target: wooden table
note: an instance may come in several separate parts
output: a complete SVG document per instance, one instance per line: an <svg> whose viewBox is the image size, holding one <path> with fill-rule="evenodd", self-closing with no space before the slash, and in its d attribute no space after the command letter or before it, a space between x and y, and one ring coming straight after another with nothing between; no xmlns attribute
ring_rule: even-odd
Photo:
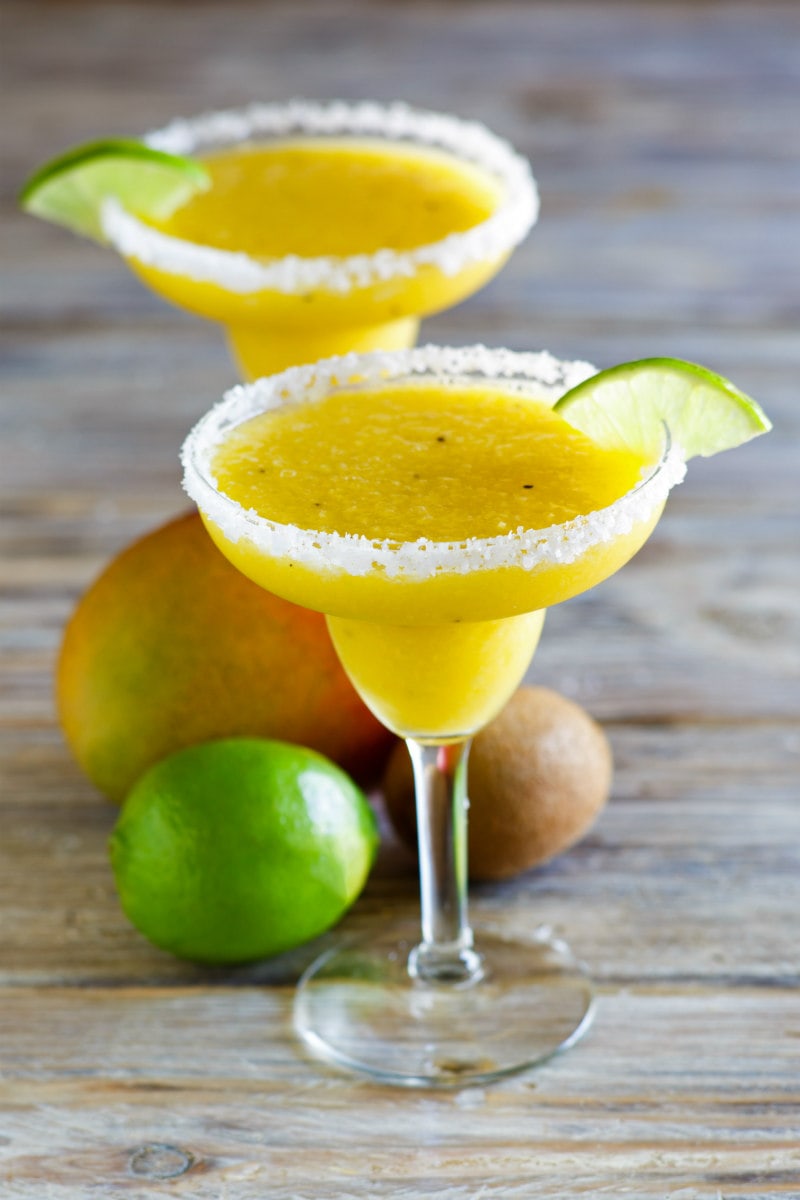
<svg viewBox="0 0 800 1200"><path fill-rule="evenodd" d="M270 4L51 4L6 0L3 11L3 344L0 889L0 1180L1 1200L181 1196L198 1200L546 1197L771 1197L800 1195L800 993L798 989L800 685L797 475L800 287L798 116L800 13L792 4L279 2ZM294 94L394 97L483 119L531 156L544 195L542 224L497 280L474 300L426 325L429 339L539 347L604 364L657 353L702 360L759 397L776 421L774 434L743 450L694 465L647 548L619 577L553 613L531 677L579 700L606 724L617 757L613 800L588 838L550 866L505 885L475 890L473 909L508 931L549 923L590 963L600 994L596 1023L582 1044L538 1070L485 1090L421 1094L383 1089L319 1066L302 1053L289 1029L291 990L303 954L250 970L207 974L152 949L122 917L104 849L116 814L81 776L60 739L50 692L61 627L81 591L119 547L182 508L175 452L190 422L228 385L232 373L216 331L163 306L131 280L114 256L14 212L18 181L45 157L87 137L138 132L178 113ZM346 926L368 925L415 904L414 864L392 846Z"/></svg>

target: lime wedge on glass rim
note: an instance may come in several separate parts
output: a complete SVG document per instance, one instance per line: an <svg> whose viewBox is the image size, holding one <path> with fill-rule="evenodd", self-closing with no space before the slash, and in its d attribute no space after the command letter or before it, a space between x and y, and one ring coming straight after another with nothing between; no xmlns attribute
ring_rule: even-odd
<svg viewBox="0 0 800 1200"><path fill-rule="evenodd" d="M210 178L204 166L196 160L156 150L137 140L112 139L82 144L47 162L30 177L20 192L19 203L23 210L100 242L105 242L101 219L102 202L111 197L118 199L126 208L142 217L164 218L193 194L210 187Z"/></svg>
<svg viewBox="0 0 800 1200"><path fill-rule="evenodd" d="M619 365L600 372L571 389L553 406L566 421L604 447L630 449L652 461L659 457L664 445L664 425L668 430L672 444L680 447L684 460L699 456L710 456L743 443L771 428L771 423L758 404L726 379L699 365L673 358L649 358Z"/></svg>

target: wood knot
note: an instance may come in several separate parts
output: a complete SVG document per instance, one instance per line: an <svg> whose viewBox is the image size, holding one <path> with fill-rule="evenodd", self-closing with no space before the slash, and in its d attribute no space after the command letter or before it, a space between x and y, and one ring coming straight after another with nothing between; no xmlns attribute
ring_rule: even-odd
<svg viewBox="0 0 800 1200"><path fill-rule="evenodd" d="M135 1176L159 1179L169 1179L178 1177L189 1171L195 1160L193 1155L175 1146L161 1143L150 1143L139 1147L131 1153L129 1161L130 1172Z"/></svg>

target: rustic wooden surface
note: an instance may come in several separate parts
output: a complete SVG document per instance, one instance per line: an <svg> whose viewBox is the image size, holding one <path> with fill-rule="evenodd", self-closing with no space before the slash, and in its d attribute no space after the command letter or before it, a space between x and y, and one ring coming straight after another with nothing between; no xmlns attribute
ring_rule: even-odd
<svg viewBox="0 0 800 1200"><path fill-rule="evenodd" d="M800 795L800 672L797 481L800 279L797 99L800 76L800 12L794 4L327 2L184 4L4 2L2 13L3 198L0 689L0 1188L2 1200L177 1196L203 1200L625 1196L761 1198L800 1195ZM52 713L51 676L62 625L81 591L116 549L181 508L175 453L186 428L231 379L216 331L166 308L130 279L112 255L15 213L14 189L42 158L86 137L138 132L181 112L291 94L396 97L484 119L531 157L543 191L542 224L504 273L481 296L427 324L430 339L540 347L606 364L644 354L677 354L713 365L762 399L777 429L752 447L692 468L647 549L618 578L552 614L531 676L578 699L607 724L618 764L612 802L591 835L548 868L474 894L475 912L509 931L550 923L588 960L601 990L597 1021L583 1044L537 1071L483 1091L408 1095L341 1076L306 1059L289 1031L291 986L307 951L249 971L202 973L151 948L121 916L104 849L115 814L82 778L63 745ZM415 903L414 865L391 845L347 926L367 926Z"/></svg>

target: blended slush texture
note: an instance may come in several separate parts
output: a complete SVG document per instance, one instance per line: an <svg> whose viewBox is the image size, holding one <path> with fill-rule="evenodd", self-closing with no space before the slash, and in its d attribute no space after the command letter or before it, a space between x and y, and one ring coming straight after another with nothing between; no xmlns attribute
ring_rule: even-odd
<svg viewBox="0 0 800 1200"><path fill-rule="evenodd" d="M442 150L377 139L312 138L248 144L198 157L211 173L211 189L196 194L163 222L148 222L165 234L199 246L248 255L265 262L289 258L345 258L387 251L405 252L466 231L488 218L502 200L501 184L487 171ZM495 273L505 256L467 263L451 275L432 264L419 266L414 272L342 291L319 287L287 292L269 288L245 295L129 258L129 265L154 291L189 311L224 323L244 374L252 378L301 362L353 350L403 348L415 342L419 316L446 308L475 291Z"/></svg>
<svg viewBox="0 0 800 1200"><path fill-rule="evenodd" d="M521 529L544 529L609 506L639 483L644 465L640 456L623 450L603 450L553 412L548 404L503 389L502 383L481 386L409 382L333 392L320 401L288 405L260 414L233 429L216 451L211 468L219 489L237 503L277 523L325 534L356 535L373 541L455 543L509 536ZM565 564L548 564L532 571L506 568L457 571L406 578L375 571L353 576L333 571L313 571L288 557L267 557L245 539L230 543L212 526L211 531L236 566L263 586L327 613L336 649L362 696L385 724L402 735L454 737L478 730L496 713L521 680L537 642L546 605L584 590L623 564L646 538L658 514L653 519Z"/></svg>

